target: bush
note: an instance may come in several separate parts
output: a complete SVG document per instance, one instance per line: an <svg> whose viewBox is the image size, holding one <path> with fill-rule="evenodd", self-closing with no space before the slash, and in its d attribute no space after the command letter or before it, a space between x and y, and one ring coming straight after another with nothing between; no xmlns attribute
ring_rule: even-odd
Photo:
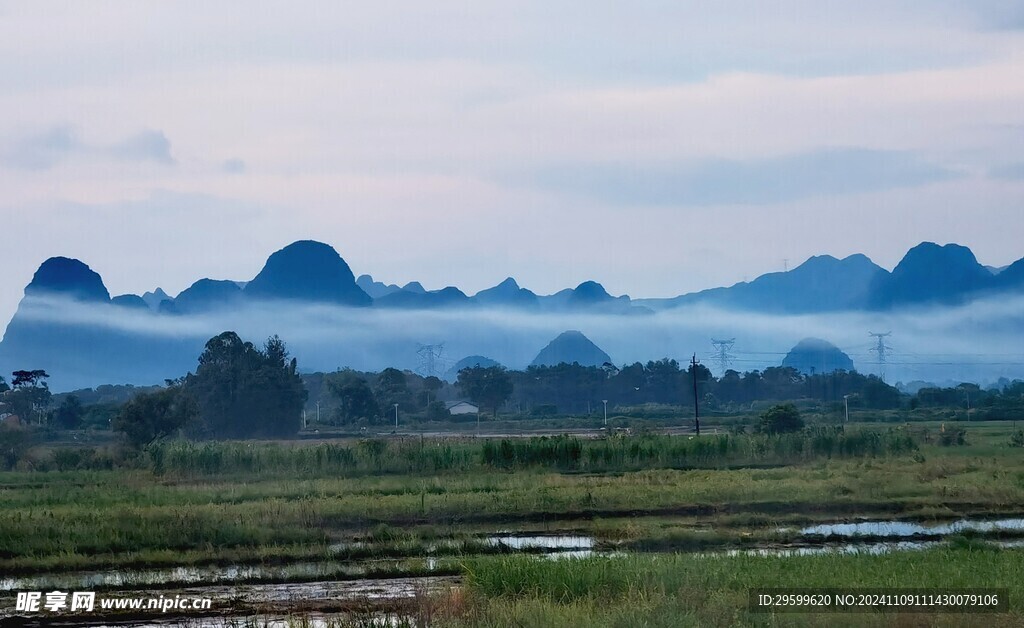
<svg viewBox="0 0 1024 628"><path fill-rule="evenodd" d="M797 432L803 429L804 423L796 406L791 403L786 403L773 406L761 415L760 431L767 434L780 434Z"/></svg>
<svg viewBox="0 0 1024 628"><path fill-rule="evenodd" d="M962 446L966 444L965 433L967 432L963 429L952 429L941 432L938 440L938 444L945 447L952 446Z"/></svg>
<svg viewBox="0 0 1024 628"><path fill-rule="evenodd" d="M1019 430L1012 435L1010 441L1010 446L1015 447L1024 447L1024 431Z"/></svg>
<svg viewBox="0 0 1024 628"><path fill-rule="evenodd" d="M14 469L16 465L26 453L29 447L29 442L28 433L25 429L0 425L0 470L7 470Z"/></svg>

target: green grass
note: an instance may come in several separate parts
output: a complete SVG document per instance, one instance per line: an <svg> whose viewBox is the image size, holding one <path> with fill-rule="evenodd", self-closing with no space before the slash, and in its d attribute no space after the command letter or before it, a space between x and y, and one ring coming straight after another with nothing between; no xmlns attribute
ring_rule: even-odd
<svg viewBox="0 0 1024 628"><path fill-rule="evenodd" d="M791 437L737 436L703 438L640 436L602 440L552 439L479 441L424 439L308 444L240 443L169 443L159 453L159 474L150 468L0 473L0 572L51 569L62 564L84 565L91 556L104 565L168 564L180 555L182 565L208 559L254 562L320 555L329 542L364 537L382 523L417 538L393 539L391 549L377 542L377 555L418 554L426 537L464 535L467 530L570 528L593 532L602 539L634 541L672 539L679 548L689 547L692 529L717 528L713 536L726 544L742 544L743 528L857 516L906 517L1013 514L1024 512L1024 456L1006 444L1010 426L970 425L965 447L941 447L934 443L940 424L907 430L852 427L842 432L818 432ZM674 522L666 529L656 529L664 519Z"/></svg>
<svg viewBox="0 0 1024 628"><path fill-rule="evenodd" d="M972 547L968 549L949 547L919 552L878 555L833 555L790 557L663 555L633 555L566 560L543 561L517 556L473 560L466 564L469 602L461 614L446 625L509 626L583 625L588 626L678 626L901 625L898 615L760 615L747 612L749 590L762 587L905 588L1010 588L1011 611L1009 615L959 615L902 617L903 625L1019 625L1024 618L1024 551Z"/></svg>

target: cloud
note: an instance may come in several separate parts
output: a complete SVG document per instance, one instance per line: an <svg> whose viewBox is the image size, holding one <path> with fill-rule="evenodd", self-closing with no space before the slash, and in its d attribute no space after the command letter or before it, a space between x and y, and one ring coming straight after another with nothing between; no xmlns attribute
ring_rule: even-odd
<svg viewBox="0 0 1024 628"><path fill-rule="evenodd" d="M72 128L65 126L56 126L37 134L28 136L14 142L5 150L0 150L0 163L11 168L34 170L48 169L52 167L60 160L80 149L81 145Z"/></svg>
<svg viewBox="0 0 1024 628"><path fill-rule="evenodd" d="M989 174L992 178L1013 181L1019 181L1024 180L1024 162L1007 164L990 169Z"/></svg>
<svg viewBox="0 0 1024 628"><path fill-rule="evenodd" d="M57 125L37 133L24 136L9 143L6 148L0 147L0 165L15 169L36 170L48 170L68 159L79 157L93 159L134 162L152 162L168 165L174 164L170 142L163 132L155 130L146 130L109 144L87 142L81 139L75 128L69 125Z"/></svg>
<svg viewBox="0 0 1024 628"><path fill-rule="evenodd" d="M120 141L106 149L109 154L115 158L127 161L152 161L158 163L170 165L175 163L170 150L171 144L163 132L154 130L147 130Z"/></svg>
<svg viewBox="0 0 1024 628"><path fill-rule="evenodd" d="M234 174L240 174L246 172L246 164L242 159L236 158L232 158L224 161L222 165L222 169L225 173Z"/></svg>
<svg viewBox="0 0 1024 628"><path fill-rule="evenodd" d="M97 349L120 346L128 357L103 361L87 351L67 352L64 343L53 344L51 355L39 357L54 377L54 386L65 388L115 382L152 383L195 369L195 360L207 339L229 328L255 343L277 333L285 340L303 371L329 371L346 366L362 370L379 370L388 366L413 369L419 364L416 349L424 342L445 341L445 357L453 362L467 355L486 355L512 368L524 368L553 337L568 329L579 329L620 364L670 357L683 361L693 353L706 360L713 358L709 339L720 334L737 337L735 369L750 370L779 365L789 349L806 336L827 338L849 354L861 372L877 372L869 329L892 329L894 350L886 371L890 381L919 379L965 381L992 381L1001 376L1020 377L1024 369L1024 354L1016 347L1024 321L1024 296L976 301L966 306L883 313L834 313L794 316L765 314L703 306L685 307L640 317L571 313L528 313L488 309L404 311L294 303L249 303L235 309L196 316L170 316L44 297L25 298L19 316L23 322L56 323L77 328L78 337L89 339ZM7 353L1 358L16 364L18 356ZM36 337L33 342L46 347L48 339Z"/></svg>
<svg viewBox="0 0 1024 628"><path fill-rule="evenodd" d="M552 190L588 196L609 203L631 205L693 206L748 204L769 204L812 197L854 194L922 185L959 176L956 172L928 162L913 153L892 151L844 148L823 150L747 161L729 160L684 161L676 163L608 163L559 165L532 172L519 180Z"/></svg>

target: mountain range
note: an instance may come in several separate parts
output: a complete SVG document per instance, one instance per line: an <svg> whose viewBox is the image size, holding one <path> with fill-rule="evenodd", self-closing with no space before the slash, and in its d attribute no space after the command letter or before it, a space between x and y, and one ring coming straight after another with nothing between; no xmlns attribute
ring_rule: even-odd
<svg viewBox="0 0 1024 628"><path fill-rule="evenodd" d="M922 307L959 305L977 298L1024 293L1024 258L1000 270L981 265L970 249L954 244L923 243L911 249L890 273L860 254L840 259L827 255L815 256L787 272L767 273L752 281L664 299L640 299L610 295L601 284L591 280L549 295L538 295L509 277L495 286L470 295L453 286L427 291L418 281L399 286L376 281L369 275L356 276L338 252L328 244L300 240L270 255L261 271L249 281L201 278L173 298L159 288L141 295L111 296L100 276L82 261L57 256L44 261L31 280L0 344L0 368L52 368L70 366L86 380L98 382L151 383L179 375L194 363L197 338L184 341L174 334L197 336L210 331L196 322L214 320L216 325L235 325L253 318L252 312L268 311L270 322L254 327L261 336L278 333L291 339L303 333L273 318L296 309L294 304L340 306L339 312L496 310L511 313L558 314L572 324L577 314L628 315L649 316L657 312L685 306L704 306L770 314L812 314L838 312L884 313ZM527 364L510 321L504 331L465 331L455 316L442 333L465 340L465 355L485 351L509 365ZM406 350L393 342L383 350L363 349L358 357L367 365L377 358ZM350 356L330 357L331 347L315 337L305 341L322 349L334 365L356 360ZM126 313L129 325L111 325L118 312ZM386 343L391 327L377 332L381 343ZM66 318L72 309L77 319Z"/></svg>
<svg viewBox="0 0 1024 628"><path fill-rule="evenodd" d="M243 301L298 301L357 307L420 309L485 306L538 311L582 311L619 314L648 314L656 310L700 304L763 312L794 314L840 311L876 311L924 305L947 305L963 303L977 297L1011 291L1024 291L1024 259L1001 269L983 266L969 248L954 244L923 243L911 249L891 273L860 253L840 259L827 255L815 256L787 272L768 273L750 281L669 298L631 299L628 295L612 296L595 280L548 295L540 295L520 286L512 276L471 296L454 286L428 291L417 281L401 286L379 282L365 274L356 279L345 260L329 245L313 241L298 241L272 254L258 275L247 282L202 278L173 298L158 288L141 296L129 294L111 297L100 276L81 261L58 256L44 261L25 290L25 296L58 295L86 302L104 302L126 308L149 309L158 313L185 315L238 306Z"/></svg>

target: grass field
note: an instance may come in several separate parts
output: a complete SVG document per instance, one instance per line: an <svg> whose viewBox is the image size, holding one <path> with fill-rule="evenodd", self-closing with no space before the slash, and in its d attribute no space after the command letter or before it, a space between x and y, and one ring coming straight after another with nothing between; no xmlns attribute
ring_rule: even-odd
<svg viewBox="0 0 1024 628"><path fill-rule="evenodd" d="M902 569L961 579L984 566L997 582L1013 569L1024 574L1021 552L984 546L868 557L831 556L761 559L652 555L646 552L700 551L801 541L777 526L863 517L914 519L1024 515L1024 448L1010 446L1013 424L934 424L906 426L852 425L841 431L829 428L798 435L634 436L590 440L570 438L486 440L405 438L317 443L168 443L116 469L89 470L97 452L36 452L54 470L0 473L0 573L10 575L97 569L219 564L286 564L303 561L449 556L469 575L460 615L449 620L462 625L549 625L571 615L593 620L592 625L718 625L710 618L725 617L756 625L802 625L800 616L775 620L744 615L741 592L753 582L881 583ZM570 531L595 537L600 548L627 552L625 557L582 562L487 556L502 550L480 542L479 536L499 530ZM654 619L670 611L681 623L659 624ZM942 436L964 429L964 442Z"/></svg>

